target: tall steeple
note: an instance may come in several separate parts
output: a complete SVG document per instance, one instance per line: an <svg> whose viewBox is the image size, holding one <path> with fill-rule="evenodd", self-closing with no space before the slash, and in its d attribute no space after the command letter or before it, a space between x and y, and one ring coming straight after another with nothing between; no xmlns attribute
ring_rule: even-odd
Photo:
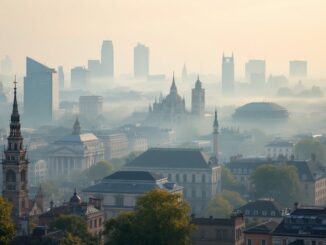
<svg viewBox="0 0 326 245"><path fill-rule="evenodd" d="M18 110L17 95L16 78L14 84L14 94L13 107L11 116L10 129L10 133L7 139L8 139L7 147L4 152L5 157L2 162L3 178L3 197L12 203L13 207L13 211L12 213L13 219L16 224L17 225L21 224L22 220L28 215L28 178L27 180L28 172L28 162L26 159L26 149L23 148L23 139L21 135L20 115Z"/></svg>
<svg viewBox="0 0 326 245"><path fill-rule="evenodd" d="M218 140L219 129L219 125L217 115L217 109L215 109L214 121L213 126L213 155L218 161L219 157Z"/></svg>
<svg viewBox="0 0 326 245"><path fill-rule="evenodd" d="M171 86L170 90L170 94L177 94L177 87L176 87L174 74L173 72L173 77Z"/></svg>
<svg viewBox="0 0 326 245"><path fill-rule="evenodd" d="M73 127L73 133L71 134L75 135L79 135L81 132L81 127L79 121L77 116Z"/></svg>

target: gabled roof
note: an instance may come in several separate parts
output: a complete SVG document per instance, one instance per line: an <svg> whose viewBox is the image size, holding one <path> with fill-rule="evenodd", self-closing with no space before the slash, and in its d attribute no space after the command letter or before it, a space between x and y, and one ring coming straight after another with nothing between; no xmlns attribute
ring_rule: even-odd
<svg viewBox="0 0 326 245"><path fill-rule="evenodd" d="M151 148L142 154L132 161L124 165L128 168L136 167L151 168L202 168L200 169L207 168L211 168L212 166L208 160L208 157L202 152L198 149L191 149L169 148Z"/></svg>
<svg viewBox="0 0 326 245"><path fill-rule="evenodd" d="M267 200L261 199L259 200L253 201L246 204L238 208L237 209L237 210L243 212L241 213L245 214L246 210L249 210L250 211L250 215L246 215L244 216L262 216L262 211L266 211L267 213L266 217L272 216L270 214L271 210L275 212L275 216L272 217L280 217L282 216L281 209L278 204L271 200ZM254 212L252 211L258 211L258 215L254 215Z"/></svg>
<svg viewBox="0 0 326 245"><path fill-rule="evenodd" d="M263 234L269 234L274 231L276 227L277 227L279 223L275 221L270 220L270 221L265 222L249 228L244 231L244 233L251 233L258 234L256 233Z"/></svg>

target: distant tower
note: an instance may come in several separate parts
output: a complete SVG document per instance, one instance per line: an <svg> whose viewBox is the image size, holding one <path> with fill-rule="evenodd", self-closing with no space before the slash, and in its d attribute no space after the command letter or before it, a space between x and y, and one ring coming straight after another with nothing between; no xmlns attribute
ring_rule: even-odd
<svg viewBox="0 0 326 245"><path fill-rule="evenodd" d="M186 64L184 64L182 71L182 81L185 82L188 80L188 74Z"/></svg>
<svg viewBox="0 0 326 245"><path fill-rule="evenodd" d="M58 74L59 88L62 89L65 87L65 78L64 73L63 66L59 66L58 69Z"/></svg>
<svg viewBox="0 0 326 245"><path fill-rule="evenodd" d="M234 82L235 84L234 77L234 59L233 52L231 57L225 57L223 53L222 62L222 92L225 94L229 94L233 92L234 92Z"/></svg>
<svg viewBox="0 0 326 245"><path fill-rule="evenodd" d="M20 116L18 111L18 107L16 95L16 82L15 80L14 92L13 111L12 109L10 128L10 134L7 139L8 139L7 147L4 152L5 157L2 161L3 183L3 191L2 196L10 202L11 202L13 206L13 210L12 215L14 221L18 226L21 222L28 214L29 203L28 198L28 162L26 159L26 149L23 148L23 138L21 134Z"/></svg>
<svg viewBox="0 0 326 245"><path fill-rule="evenodd" d="M77 116L74 124L73 129L73 130L72 134L75 135L80 135L81 133L81 127Z"/></svg>
<svg viewBox="0 0 326 245"><path fill-rule="evenodd" d="M193 114L199 117L203 117L205 112L205 90L206 89L202 88L202 84L200 80L199 79L199 75L195 84L195 88L192 89L192 114Z"/></svg>
<svg viewBox="0 0 326 245"><path fill-rule="evenodd" d="M102 44L101 53L101 65L102 75L106 77L113 77L114 75L114 56L113 45L111 40L104 40Z"/></svg>
<svg viewBox="0 0 326 245"><path fill-rule="evenodd" d="M215 108L215 114L213 126L213 156L218 160L219 158L219 154L218 156L219 152L218 143L219 127L217 116L217 111Z"/></svg>
<svg viewBox="0 0 326 245"><path fill-rule="evenodd" d="M149 74L149 48L144 45L138 43L136 47L134 47L134 77L147 77Z"/></svg>

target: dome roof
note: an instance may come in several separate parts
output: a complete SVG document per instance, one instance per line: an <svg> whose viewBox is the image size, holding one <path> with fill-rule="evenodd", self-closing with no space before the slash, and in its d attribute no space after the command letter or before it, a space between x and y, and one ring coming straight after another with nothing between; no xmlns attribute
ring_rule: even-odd
<svg viewBox="0 0 326 245"><path fill-rule="evenodd" d="M253 102L246 104L238 108L237 107L237 111L267 111L265 112L274 111L287 111L287 109L275 103L269 102Z"/></svg>
<svg viewBox="0 0 326 245"><path fill-rule="evenodd" d="M81 199L77 194L76 190L75 189L73 196L71 197L69 202L72 204L76 204L81 203Z"/></svg>

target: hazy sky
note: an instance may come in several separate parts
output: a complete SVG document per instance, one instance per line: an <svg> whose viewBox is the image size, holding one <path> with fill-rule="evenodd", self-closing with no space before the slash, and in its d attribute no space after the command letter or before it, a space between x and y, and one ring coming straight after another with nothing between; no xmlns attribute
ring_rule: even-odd
<svg viewBox="0 0 326 245"><path fill-rule="evenodd" d="M87 59L99 58L102 39L113 39L116 65L116 74L133 72L133 48L138 41L150 47L151 73L171 73L174 69L178 74L185 61L190 71L220 74L220 61L223 50L227 55L234 51L237 72L242 76L245 61L250 58L262 58L267 60L267 71L274 73L287 73L289 59L307 59L309 63L309 73L314 76L326 76L326 0L0 0L0 58L8 53L13 59L15 72L24 72L25 56L30 56L53 67L62 64L67 70L76 65L87 65Z"/></svg>

